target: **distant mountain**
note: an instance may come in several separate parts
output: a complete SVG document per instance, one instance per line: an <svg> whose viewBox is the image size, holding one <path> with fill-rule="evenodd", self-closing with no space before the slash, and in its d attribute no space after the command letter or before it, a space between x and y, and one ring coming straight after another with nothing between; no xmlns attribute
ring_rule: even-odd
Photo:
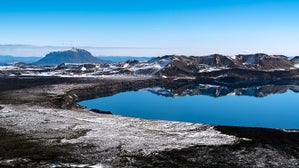
<svg viewBox="0 0 299 168"><path fill-rule="evenodd" d="M89 52L85 50L82 49L72 48L72 50L52 52L48 54L43 58L33 64L42 65L58 65L64 63L99 63L97 64L107 63L107 61L102 60L95 57Z"/></svg>
<svg viewBox="0 0 299 168"><path fill-rule="evenodd" d="M127 62L125 61L132 60L136 60L140 61L144 60L146 61L151 59L154 57L150 57L136 56L98 56L100 57L96 57L101 59L103 60L110 61L114 63Z"/></svg>
<svg viewBox="0 0 299 168"><path fill-rule="evenodd" d="M19 62L30 63L38 61L38 60L42 58L40 57L22 57L10 56L2 55L4 56L0 56L0 65L3 65L15 62Z"/></svg>

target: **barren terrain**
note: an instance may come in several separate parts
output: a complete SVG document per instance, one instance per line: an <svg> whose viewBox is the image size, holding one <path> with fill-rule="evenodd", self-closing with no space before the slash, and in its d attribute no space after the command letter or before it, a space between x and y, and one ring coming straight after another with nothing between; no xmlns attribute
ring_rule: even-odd
<svg viewBox="0 0 299 168"><path fill-rule="evenodd" d="M76 104L77 101L91 98L111 95L119 92L161 85L161 80L151 77L109 78L71 78L49 77L6 77L0 79L0 142L0 167L7 167L216 167L299 167L299 133L295 130L280 130L253 128L226 127L189 123L139 119L114 115L97 113Z"/></svg>

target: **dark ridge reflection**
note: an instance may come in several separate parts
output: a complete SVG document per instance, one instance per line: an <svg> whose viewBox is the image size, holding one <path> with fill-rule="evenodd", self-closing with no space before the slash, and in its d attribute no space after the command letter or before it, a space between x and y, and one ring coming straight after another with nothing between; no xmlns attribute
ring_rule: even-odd
<svg viewBox="0 0 299 168"><path fill-rule="evenodd" d="M263 97L273 94L279 94L287 92L288 90L292 91L296 93L299 92L299 86L295 85L271 85L257 86L245 88L234 88L222 86L215 85L201 84L194 84L190 85L184 85L176 88L162 87L147 88L146 90L154 94L155 94L167 97L185 96L206 95L206 96L219 97L230 95L244 96Z"/></svg>
<svg viewBox="0 0 299 168"><path fill-rule="evenodd" d="M287 84L270 84L250 86L224 86L209 84L202 84L186 82L169 83L137 90L118 93L111 96L88 100L79 102L79 104L92 109L97 109L103 111L108 111L114 114L149 119L200 123L227 126L257 127L268 128L291 129L299 129L299 112L297 107L299 98L299 86L293 83Z"/></svg>

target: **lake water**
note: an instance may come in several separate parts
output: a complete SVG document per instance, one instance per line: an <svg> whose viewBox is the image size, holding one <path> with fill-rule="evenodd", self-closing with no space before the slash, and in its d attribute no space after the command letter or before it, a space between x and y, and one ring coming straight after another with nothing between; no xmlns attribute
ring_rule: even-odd
<svg viewBox="0 0 299 168"><path fill-rule="evenodd" d="M232 95L220 97L214 97L202 95L188 96L181 96L173 97L162 96L146 90L140 90L120 93L109 97L105 97L79 102L80 105L95 109L99 109L105 111L110 111L114 114L125 116L129 116L148 119L154 119L174 121L179 121L200 123L220 125L235 126L259 127L270 128L299 129L299 93L295 93L290 91L280 94L273 94L263 97L239 96Z"/></svg>

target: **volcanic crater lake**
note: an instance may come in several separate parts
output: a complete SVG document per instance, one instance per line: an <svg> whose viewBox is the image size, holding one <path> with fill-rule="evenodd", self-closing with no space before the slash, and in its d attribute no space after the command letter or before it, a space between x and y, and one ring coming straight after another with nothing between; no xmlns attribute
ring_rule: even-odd
<svg viewBox="0 0 299 168"><path fill-rule="evenodd" d="M186 95L182 96L173 94L168 90L161 88L149 88L136 91L131 91L119 93L109 97L104 97L78 102L78 104L94 109L98 109L104 111L110 111L114 114L133 117L148 119L189 122L231 126L257 127L287 129L299 129L299 112L298 108L299 102L299 94L287 89L284 93L270 94L266 96L258 97L248 95L253 94L254 90L246 90L247 95L245 96L236 95L231 93L224 96L216 97L207 94L205 95Z"/></svg>

